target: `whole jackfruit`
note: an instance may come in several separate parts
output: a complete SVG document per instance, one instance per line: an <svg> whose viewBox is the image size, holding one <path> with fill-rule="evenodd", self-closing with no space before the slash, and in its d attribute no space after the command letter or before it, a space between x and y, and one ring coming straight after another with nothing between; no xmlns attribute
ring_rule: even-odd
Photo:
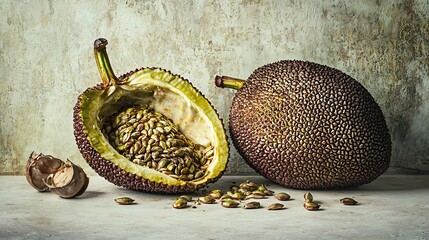
<svg viewBox="0 0 429 240"><path fill-rule="evenodd" d="M320 189L352 187L371 182L386 171L389 166L391 154L391 139L382 111L371 95L360 83L339 70L310 62L285 60L263 66L255 70L246 81L228 77L216 77L216 86L237 89L230 111L229 126L232 140L237 150L249 165L267 179L286 187L301 189Z"/></svg>

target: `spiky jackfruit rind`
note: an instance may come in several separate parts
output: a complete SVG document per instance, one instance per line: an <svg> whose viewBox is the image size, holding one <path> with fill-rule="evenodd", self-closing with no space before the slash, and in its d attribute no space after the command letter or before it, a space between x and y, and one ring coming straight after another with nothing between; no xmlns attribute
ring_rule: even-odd
<svg viewBox="0 0 429 240"><path fill-rule="evenodd" d="M78 97L78 100L74 108L74 134L77 145L84 158L88 163L98 174L116 185L135 190L159 193L188 193L193 192L210 183L217 181L223 174L226 169L229 155L229 147L223 123L218 114L209 101L197 90L192 85L189 81L181 77L163 69L157 68L142 68L130 72L120 77L119 80L125 88L134 85L133 91L137 87L145 85L145 81L149 80L151 85L158 84L182 95L209 119L213 127L216 163L210 165L209 170L204 177L193 181L187 181L175 179L157 171L146 167L135 164L118 153L108 142L104 137L100 129L98 116L97 115L102 103L98 101L113 91L112 86L105 87L101 84L87 90Z"/></svg>
<svg viewBox="0 0 429 240"><path fill-rule="evenodd" d="M232 141L237 150L249 165L267 179L286 187L300 189L324 189L353 187L371 182L386 171L389 166L391 154L391 140L387 125L381 109L367 90L353 78L340 71L330 67L309 62L284 60L263 66L255 70L234 97L231 109L229 122Z"/></svg>

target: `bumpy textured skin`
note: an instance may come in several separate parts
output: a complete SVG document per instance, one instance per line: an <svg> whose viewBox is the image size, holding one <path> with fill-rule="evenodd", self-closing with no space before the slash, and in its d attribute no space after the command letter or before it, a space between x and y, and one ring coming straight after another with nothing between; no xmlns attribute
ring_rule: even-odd
<svg viewBox="0 0 429 240"><path fill-rule="evenodd" d="M166 184L153 182L143 177L128 173L124 170L118 167L108 160L103 158L91 145L88 139L88 135L84 131L84 127L81 116L81 101L83 93L78 98L76 105L74 107L73 121L75 141L83 157L95 172L110 182L118 186L133 190L157 193L173 194L178 193L191 193L205 186L210 183L216 182L223 174L223 171L217 178L213 178L199 185L189 184L181 186L170 186ZM125 79L140 69L135 70L130 72L119 77L119 81ZM100 84L86 90L94 89L102 90L104 85ZM192 85L188 80L181 78L189 83L192 87ZM131 160L129 164L133 164ZM199 91L198 93L203 96Z"/></svg>
<svg viewBox="0 0 429 240"><path fill-rule="evenodd" d="M389 166L391 153L391 138L382 111L370 94L362 85L349 76L333 68L309 62L297 61L281 61L266 65L255 70L239 91L235 94L230 112L230 133L235 147L249 165L259 173L271 181L286 187L300 189L323 189L352 187L371 182L387 170Z"/></svg>

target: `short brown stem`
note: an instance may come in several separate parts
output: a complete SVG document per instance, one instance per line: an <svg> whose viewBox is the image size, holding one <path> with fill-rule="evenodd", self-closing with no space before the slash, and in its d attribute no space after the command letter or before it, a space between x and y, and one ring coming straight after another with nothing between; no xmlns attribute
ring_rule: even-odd
<svg viewBox="0 0 429 240"><path fill-rule="evenodd" d="M216 76L215 79L215 83L217 87L224 88L229 88L237 90L241 89L246 80L239 79L226 76Z"/></svg>

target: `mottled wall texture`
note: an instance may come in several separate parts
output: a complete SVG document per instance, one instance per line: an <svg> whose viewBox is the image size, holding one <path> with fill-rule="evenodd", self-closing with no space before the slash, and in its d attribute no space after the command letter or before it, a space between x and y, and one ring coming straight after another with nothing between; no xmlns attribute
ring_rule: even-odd
<svg viewBox="0 0 429 240"><path fill-rule="evenodd" d="M393 149L390 173L429 173L429 3L425 0L314 1L310 0L248 1L144 1L126 0L104 1L1 0L0 8L0 174L23 174L28 156L33 151L54 155L63 159L69 158L82 166L91 174L95 174L83 160L74 142L72 122L72 110L78 95L88 87L99 83L100 79L93 57L92 46L96 38L103 37L109 40L108 50L117 75L142 66L159 66L189 79L213 103L226 123L234 91L217 89L214 85L214 77L217 73L246 79L254 69L262 65L283 59L295 59L312 61L340 69L355 78L365 86L380 105L386 117L392 135ZM233 148L227 174L254 174Z"/></svg>

